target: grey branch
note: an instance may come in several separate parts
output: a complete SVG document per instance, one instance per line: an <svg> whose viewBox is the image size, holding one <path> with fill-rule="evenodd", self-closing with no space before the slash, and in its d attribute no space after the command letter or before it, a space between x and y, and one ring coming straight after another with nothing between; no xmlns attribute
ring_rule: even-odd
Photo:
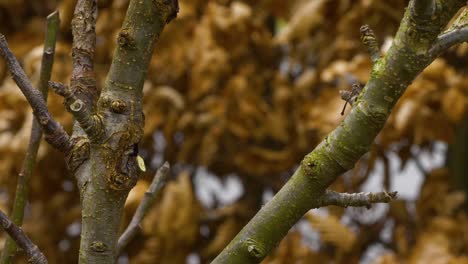
<svg viewBox="0 0 468 264"><path fill-rule="evenodd" d="M147 213L154 203L157 196L167 180L167 177L170 167L168 162L165 162L158 170L151 184L148 189L145 193L143 198L138 207L130 223L124 232L120 237L118 241L117 248L118 255L124 249L137 233L140 227L141 222Z"/></svg>
<svg viewBox="0 0 468 264"><path fill-rule="evenodd" d="M455 28L447 32L440 35L437 39L435 43L429 51L430 56L436 56L445 51L451 47L457 44L463 43L468 41L468 26L466 26L462 28Z"/></svg>
<svg viewBox="0 0 468 264"><path fill-rule="evenodd" d="M26 98L33 110L34 114L41 126L45 135L45 138L49 144L61 151L67 153L70 149L71 145L70 144L69 136L63 129L59 123L54 120L48 110L47 105L41 93L33 87L27 76L14 55L9 48L5 36L0 33L0 56L2 56L6 62L8 68L11 73L12 77Z"/></svg>
<svg viewBox="0 0 468 264"><path fill-rule="evenodd" d="M353 193L340 193L328 190L327 190L322 199L321 207L322 206L334 205L344 207L352 206L355 207L364 207L369 208L374 203L387 203L391 201L396 198L398 192L383 192L373 193L369 192Z"/></svg>
<svg viewBox="0 0 468 264"><path fill-rule="evenodd" d="M49 85L54 91L54 92L63 97L64 97L66 106L68 111L73 114L73 115L80 125L90 138L97 138L101 135L97 134L103 131L102 125L103 126L102 122L99 116L94 113L90 108L90 104L85 104L82 100L76 97L71 89L67 86L61 83L49 81Z"/></svg>
<svg viewBox="0 0 468 264"><path fill-rule="evenodd" d="M27 236L22 229L17 226L0 210L0 220L3 228L9 235L20 247L24 249L29 257L30 257L29 262L35 264L48 264L47 260L44 255L37 246Z"/></svg>

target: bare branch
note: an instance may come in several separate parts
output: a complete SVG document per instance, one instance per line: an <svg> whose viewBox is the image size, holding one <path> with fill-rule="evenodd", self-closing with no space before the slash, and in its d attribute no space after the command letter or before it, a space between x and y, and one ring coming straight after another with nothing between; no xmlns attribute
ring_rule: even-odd
<svg viewBox="0 0 468 264"><path fill-rule="evenodd" d="M76 98L68 105L81 127L93 142L97 140L103 135L103 125L101 119L96 115L95 106L98 94L94 70L94 58L96 39L95 27L97 16L97 5L96 0L79 0L76 5L72 22L73 44L72 48L73 66L70 87L71 93Z"/></svg>
<svg viewBox="0 0 468 264"><path fill-rule="evenodd" d="M327 190L322 198L322 202L320 206L336 205L337 206L346 207L350 206L357 207L363 207L370 208L371 204L376 203L387 203L391 201L396 198L397 192L383 192L373 193L369 192L353 193L340 193L332 191Z"/></svg>
<svg viewBox="0 0 468 264"><path fill-rule="evenodd" d="M54 82L50 81L49 83L50 87L54 90L54 92L63 97L64 97L66 106L68 111L73 114L73 115L85 132L91 137L99 137L102 131L101 126L102 128L102 122L100 117L92 111L90 105L85 103L81 100L75 96L71 89L67 86L61 83Z"/></svg>
<svg viewBox="0 0 468 264"><path fill-rule="evenodd" d="M468 7L465 8L445 33L440 34L435 42L432 46L429 51L429 55L433 56L437 56L439 55L451 47L455 45L463 43L468 41Z"/></svg>
<svg viewBox="0 0 468 264"><path fill-rule="evenodd" d="M54 120L49 112L45 101L41 93L34 88L17 60L9 48L4 35L0 34L0 54L4 59L14 80L26 98L33 110L34 115L38 120L45 134L45 138L49 144L61 151L67 153L71 147L68 134L64 131L60 124Z"/></svg>
<svg viewBox="0 0 468 264"><path fill-rule="evenodd" d="M436 56L445 51L451 47L455 45L460 44L464 42L468 42L468 27L463 27L465 28L456 28L452 30L442 34L438 36L437 40L429 51L429 52L432 56Z"/></svg>
<svg viewBox="0 0 468 264"><path fill-rule="evenodd" d="M12 220L16 225L21 226L23 221L24 211L25 206L28 200L29 192L29 184L33 169L35 165L37 153L42 135L40 124L35 117L32 122L31 134L28 147L25 158L22 165L21 171L19 175L12 212L11 214ZM40 72L40 77L38 87L45 101L47 100L48 87L47 82L50 78L54 59L55 48L57 33L59 26L59 15L57 10L47 17L47 21L44 46ZM7 238L1 257L0 263L11 263L11 260L16 251L16 244L11 238Z"/></svg>
<svg viewBox="0 0 468 264"><path fill-rule="evenodd" d="M123 249L124 249L137 233L140 227L141 222L147 213L154 203L157 196L164 185L167 179L167 177L170 167L168 162L165 162L158 170L151 184L148 189L145 193L143 198L138 207L130 223L124 232L120 237L118 241L117 248L117 255L119 255Z"/></svg>
<svg viewBox="0 0 468 264"><path fill-rule="evenodd" d="M48 264L47 260L44 255L40 250L27 236L23 231L23 230L16 225L0 210L0 220L3 228L9 235L20 247L24 249L29 257L30 257L29 262L35 264Z"/></svg>
<svg viewBox="0 0 468 264"><path fill-rule="evenodd" d="M373 31L369 26L370 25L362 25L360 29L362 43L366 46L371 57L372 62L373 64L377 62L380 58L381 56L378 43L376 39L375 35Z"/></svg>

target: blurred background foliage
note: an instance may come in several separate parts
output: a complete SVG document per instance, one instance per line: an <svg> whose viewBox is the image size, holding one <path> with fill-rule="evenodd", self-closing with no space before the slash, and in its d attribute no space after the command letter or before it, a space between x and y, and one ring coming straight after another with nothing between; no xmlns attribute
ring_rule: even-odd
<svg viewBox="0 0 468 264"><path fill-rule="evenodd" d="M384 53L391 42L407 4L404 0L381 1L377 0L249 0L241 1L219 0L180 0L180 14L164 31L152 59L144 89L145 134L140 150L149 170L129 195L122 229L128 223L156 169L166 160L172 164L171 178L155 207L144 221L142 231L129 246L119 263L207 263L216 256L271 195L281 187L302 158L344 118L340 114L343 103L339 97L339 89L349 89L354 82L365 84L369 76L370 59L360 41L359 27L367 23L374 29ZM396 107L369 153L333 184L332 189L346 192L392 190L401 191L400 200L368 210L330 207L308 212L264 263L468 263L468 220L465 203L468 186L468 113L468 77L467 73L468 43L452 49L432 64L414 81ZM39 151L24 228L49 258L50 263L77 263L80 228L79 196L72 177L68 176L62 156L43 142ZM42 47L45 16L55 9L60 9L61 29L52 80L68 83L71 70L71 38L70 26L75 0L0 0L0 31L6 35L12 49L33 81L37 83ZM0 60L0 208L9 213L13 199L16 181L27 145L32 115L29 107L16 85L7 75L4 62ZM111 61L117 35L129 0L98 0L99 15L96 27L97 32L96 73L101 87ZM70 131L72 120L57 96L51 94L48 105L55 117ZM20 253L16 263L25 263L25 255ZM7 235L1 233L0 246Z"/></svg>

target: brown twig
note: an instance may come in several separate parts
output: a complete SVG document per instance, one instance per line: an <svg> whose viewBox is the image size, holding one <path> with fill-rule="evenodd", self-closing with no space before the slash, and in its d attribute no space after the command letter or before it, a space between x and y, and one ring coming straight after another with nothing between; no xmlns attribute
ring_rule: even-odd
<svg viewBox="0 0 468 264"><path fill-rule="evenodd" d="M33 110L34 115L39 122L45 135L45 138L50 145L65 153L69 151L71 146L68 134L65 132L60 124L54 120L49 112L45 101L41 93L33 87L27 76L14 55L9 48L5 36L0 33L0 56L2 56L6 62L8 68L11 73L12 77L26 98Z"/></svg>
<svg viewBox="0 0 468 264"><path fill-rule="evenodd" d="M29 183L33 168L35 167L36 158L42 135L41 127L37 119L35 117L32 122L31 134L27 151L18 179L17 187L11 215L13 221L16 225L21 226L23 221L24 211L25 206L28 200L29 192ZM40 77L38 87L45 101L47 100L48 87L47 83L51 75L54 58L56 39L59 26L59 15L57 10L47 17L47 21L44 46L40 72ZM16 244L11 238L7 238L0 260L1 264L10 263L13 256L16 251Z"/></svg>
<svg viewBox="0 0 468 264"><path fill-rule="evenodd" d="M27 236L21 228L16 225L0 210L0 221L3 228L9 235L21 248L25 250L28 256L30 257L29 262L35 264L48 264L47 260L44 255L37 246Z"/></svg>
<svg viewBox="0 0 468 264"><path fill-rule="evenodd" d="M145 193L143 198L138 207L130 223L126 229L120 237L118 241L117 248L117 254L120 254L121 252L135 236L140 228L140 224L154 203L157 196L164 185L167 179L167 177L170 167L168 162L165 162L158 170L151 184L148 189Z"/></svg>
<svg viewBox="0 0 468 264"><path fill-rule="evenodd" d="M346 207L350 206L357 207L364 207L369 208L374 203L388 203L396 198L397 192L383 192L373 193L369 192L353 193L340 193L328 190L327 190L322 198L321 206L335 205L336 206Z"/></svg>

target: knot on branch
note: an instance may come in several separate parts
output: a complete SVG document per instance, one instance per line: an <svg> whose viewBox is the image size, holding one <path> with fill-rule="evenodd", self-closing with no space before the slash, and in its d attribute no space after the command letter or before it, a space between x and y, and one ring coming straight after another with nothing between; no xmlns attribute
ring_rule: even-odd
<svg viewBox="0 0 468 264"><path fill-rule="evenodd" d="M138 155L138 144L142 136L142 131L134 125L123 132L116 132L106 141L110 144L103 144L104 151L104 155L106 162L106 169L107 181L110 188L116 190L127 190L132 188L136 183L139 177L140 172L137 159ZM116 146L114 150L110 145Z"/></svg>
<svg viewBox="0 0 468 264"><path fill-rule="evenodd" d="M68 168L70 172L74 173L78 168L80 166L87 160L89 159L90 144L88 139L85 137L74 137L76 138L72 138L71 142L72 148L68 155L67 154L66 160L67 168Z"/></svg>
<svg viewBox="0 0 468 264"><path fill-rule="evenodd" d="M117 39L117 42L122 48L135 49L135 40L132 33L131 33L130 29L123 28L120 32Z"/></svg>
<svg viewBox="0 0 468 264"><path fill-rule="evenodd" d="M338 91L340 92L341 99L345 101L345 103L341 113L341 115L344 115L345 110L348 103L352 106L357 100L359 95L361 92L363 88L359 83L354 83L352 86L352 91L342 90Z"/></svg>
<svg viewBox="0 0 468 264"><path fill-rule="evenodd" d="M262 259L265 257L266 253L265 249L264 248L261 244L254 240L250 238L248 239L247 239L245 243L246 243L247 250L251 256L252 256L258 259Z"/></svg>
<svg viewBox="0 0 468 264"><path fill-rule="evenodd" d="M93 241L90 246L90 249L95 252L102 253L106 251L108 247L107 246L104 242L100 241Z"/></svg>

